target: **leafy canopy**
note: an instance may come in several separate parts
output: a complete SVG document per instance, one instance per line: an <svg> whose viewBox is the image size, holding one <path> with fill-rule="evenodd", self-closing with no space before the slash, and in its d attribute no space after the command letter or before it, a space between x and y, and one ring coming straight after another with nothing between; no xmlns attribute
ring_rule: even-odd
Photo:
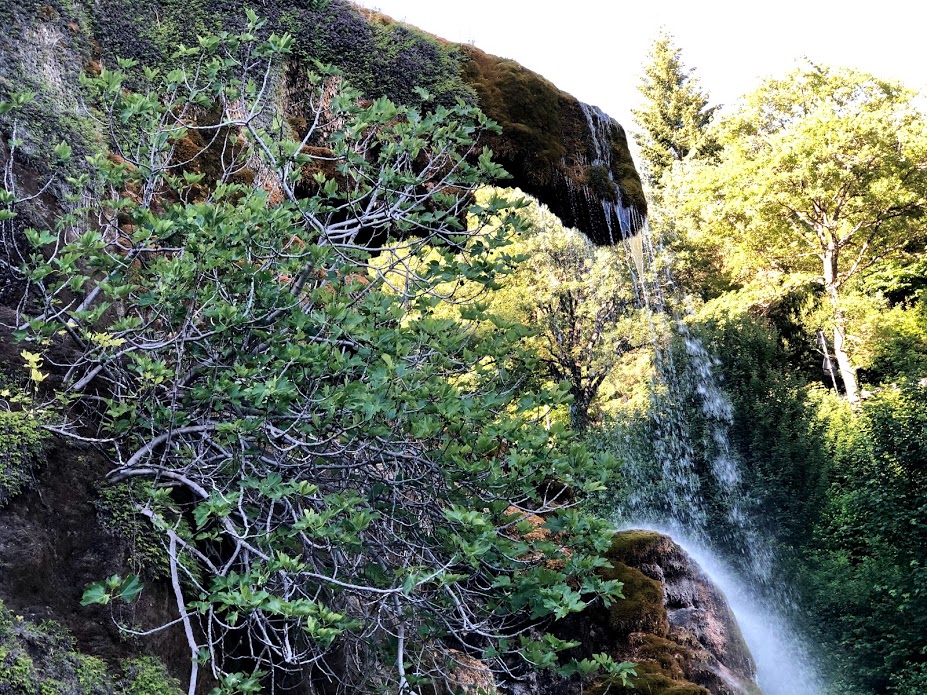
<svg viewBox="0 0 927 695"><path fill-rule="evenodd" d="M747 98L740 110L721 124L717 134L723 147L718 162L690 162L673 177L671 203L682 211L681 219L691 232L698 226L704 234L721 235L737 248L742 279L761 269L810 273L824 278L822 260L829 249L837 255L833 282L841 286L855 274L882 259L912 248L925 232L924 210L927 205L927 133L923 115L914 107L912 91L861 72L807 64L782 79L769 80Z"/></svg>
<svg viewBox="0 0 927 695"><path fill-rule="evenodd" d="M576 431L585 431L594 419L602 391L614 381L615 369L625 356L646 341L643 331L646 324L637 308L632 276L633 258L610 247L596 247L581 232L563 227L559 220L542 205L517 193L508 193L508 197L523 202L522 216L528 228L509 248L524 258L514 271L500 280L500 286L486 298L494 314L533 328L535 332L525 344L539 357L539 373L555 383L566 383L571 398L570 421Z"/></svg>
<svg viewBox="0 0 927 695"><path fill-rule="evenodd" d="M782 79L766 81L720 129L718 163L689 162L678 168L667 183L667 208L675 210L675 225L697 245L720 237L730 250L726 268L743 280L771 274L803 274L821 284L830 299L830 327L833 331L833 348L849 401L858 400L857 377L851 356L852 338L847 332L846 285L862 271L922 249L927 233L927 122L913 104L913 93L901 86L857 71L807 65Z"/></svg>

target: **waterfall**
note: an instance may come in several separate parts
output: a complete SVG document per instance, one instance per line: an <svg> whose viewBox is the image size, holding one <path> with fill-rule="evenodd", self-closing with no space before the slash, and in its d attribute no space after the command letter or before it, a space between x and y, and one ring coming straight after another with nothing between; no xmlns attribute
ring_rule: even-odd
<svg viewBox="0 0 927 695"><path fill-rule="evenodd" d="M650 409L646 442L630 430L616 432L613 443L622 459L628 494L615 515L624 525L662 529L675 539L684 538L702 566L716 573L719 583L729 598L760 669L760 683L765 695L814 695L821 690L808 659L778 606L786 608L792 604L787 592L772 583L773 552L771 544L754 517L739 458L730 441L734 410L719 377L720 362L690 329L685 319L693 314L673 279L668 255L635 210L621 204L603 199L612 245L622 245L639 306L645 313L653 357ZM601 165L611 171L611 150L608 138L610 118L597 108L582 105L594 142L595 158L591 165ZM739 580L716 559L721 551L733 559L743 580ZM612 230L611 221L618 220L618 229Z"/></svg>
<svg viewBox="0 0 927 695"><path fill-rule="evenodd" d="M720 362L689 329L684 316L662 304L659 314L648 311L654 364L651 387L650 440L645 447L625 448L627 485L642 492L630 497L624 516L638 520L666 524L706 544L724 547L741 555L741 565L762 583L769 580L772 562L770 544L759 530L749 511L751 500L745 487L739 459L730 439L734 413L731 402L722 387L718 372ZM654 470L660 471L661 483L653 486ZM726 525L719 527L718 522L723 516Z"/></svg>
<svg viewBox="0 0 927 695"><path fill-rule="evenodd" d="M613 120L597 107L581 104L591 134L594 156L589 166L602 166L618 193L613 200L601 200L613 246L622 246L638 304L647 318L649 337L654 357L651 412L651 436L647 447L624 447L629 487L636 491L628 499L629 508L621 515L640 521L666 524L710 544L719 543L739 551L750 570L764 581L768 578L771 560L768 548L745 509L749 504L743 485L739 462L729 440L734 410L717 377L719 362L688 327L684 318L690 314L673 279L665 251L650 232L648 224L633 207L624 205L612 172L613 161L610 134ZM710 498L722 506L728 529L721 537L709 526L711 518L706 504ZM691 408L697 408L706 431L698 439L693 429ZM699 470L699 461L708 458L708 471ZM653 472L660 472L660 481L653 481ZM674 342L684 349L673 351Z"/></svg>

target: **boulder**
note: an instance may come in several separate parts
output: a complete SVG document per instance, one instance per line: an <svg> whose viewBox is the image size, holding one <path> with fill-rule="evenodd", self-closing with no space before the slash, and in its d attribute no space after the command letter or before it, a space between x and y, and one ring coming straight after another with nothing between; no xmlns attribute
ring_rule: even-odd
<svg viewBox="0 0 927 695"><path fill-rule="evenodd" d="M630 695L643 692L652 695L760 695L754 662L726 599L704 571L669 537L655 532L634 530L616 533L607 555L612 567L602 570L603 576L623 583L624 598L609 606L595 605L563 622L558 628L560 635L583 641L572 656L585 659L595 653L606 652L616 660L635 662L637 675L630 689L604 678L590 685L576 681L550 680L537 689L541 694Z"/></svg>

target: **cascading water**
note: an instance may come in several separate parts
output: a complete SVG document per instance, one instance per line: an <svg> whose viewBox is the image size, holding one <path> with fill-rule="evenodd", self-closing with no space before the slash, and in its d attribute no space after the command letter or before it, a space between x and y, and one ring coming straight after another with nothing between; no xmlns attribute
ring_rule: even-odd
<svg viewBox="0 0 927 695"><path fill-rule="evenodd" d="M618 201L602 200L613 245L622 244L639 305L647 318L654 363L650 418L647 442L636 441L629 432L617 433L615 442L624 460L629 493L623 508L615 512L622 525L656 527L676 539L685 538L697 561L715 578L731 602L758 665L764 695L814 695L821 691L806 653L774 604L785 605L792 603L770 582L773 559L770 543L758 529L737 456L730 439L734 412L717 374L720 363L689 329L684 317L690 313L674 282L667 256L636 211ZM611 173L611 150L608 139L610 118L597 108L582 105L596 146L594 165L601 165ZM758 591L750 592L716 561L717 553L709 547L739 554L738 569Z"/></svg>
<svg viewBox="0 0 927 695"><path fill-rule="evenodd" d="M668 303L666 294L678 294L664 251L655 242L646 223L634 209L617 201L602 199L612 243L623 247L638 303L647 318L654 359L654 373L651 434L647 451L624 450L630 487L639 491L630 498L626 517L668 524L708 543L721 540L727 547L739 547L752 570L764 578L768 573L769 556L744 509L746 502L738 463L731 446L729 433L734 411L717 378L717 361L689 330L680 311L678 297ZM612 153L608 138L611 120L599 108L582 105L593 140L595 157L591 164L601 166L611 175ZM728 529L723 540L709 527L710 517L706 505L709 498L722 505ZM697 440L692 424L692 408L697 408L704 430ZM707 459L709 471L700 471L699 462ZM674 340L683 347L682 351L670 349ZM653 481L654 466L661 476L659 481ZM707 494L706 481L715 493ZM618 229L611 227L613 219L618 222Z"/></svg>

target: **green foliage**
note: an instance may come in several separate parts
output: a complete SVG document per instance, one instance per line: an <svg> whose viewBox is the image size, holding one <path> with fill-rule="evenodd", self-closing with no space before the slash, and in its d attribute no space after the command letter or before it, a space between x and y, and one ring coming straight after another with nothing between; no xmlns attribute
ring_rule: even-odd
<svg viewBox="0 0 927 695"><path fill-rule="evenodd" d="M830 241L840 253L833 282L842 283L877 260L900 252L923 232L922 216L927 177L921 168L926 148L923 118L912 105L912 94L899 85L857 72L808 65L780 80L769 80L750 96L741 110L721 124L719 163L692 162L675 177L672 188L692 224L700 224L704 231L729 237L745 253L739 258L752 269L811 272L823 276L819 256Z"/></svg>
<svg viewBox="0 0 927 695"><path fill-rule="evenodd" d="M703 159L713 154L718 147L713 135L708 131L717 107L708 107L708 97L701 91L692 70L686 68L681 59L681 49L674 45L672 36L662 33L652 46L639 89L645 100L642 109L633 110L635 122L642 131L634 135L645 163L646 175L651 185L658 186L664 174L673 164L691 156Z"/></svg>
<svg viewBox="0 0 927 695"><path fill-rule="evenodd" d="M871 341L873 355L869 366L870 380L874 382L896 380L906 377L923 378L927 373L927 298L922 297L910 307L897 306L888 311L881 312L874 328L874 335Z"/></svg>
<svg viewBox="0 0 927 695"><path fill-rule="evenodd" d="M906 379L917 380L927 375L927 296L923 289L926 276L924 260L916 256L913 263L898 262L879 268L859 283L858 294L868 300L864 306L867 310L857 320L857 333L863 337L859 350L867 381L875 384Z"/></svg>
<svg viewBox="0 0 927 695"><path fill-rule="evenodd" d="M515 350L523 330L488 336L438 310L443 287L455 279L489 288L515 261L505 248L515 221L499 201L472 206L472 192L501 171L475 140L497 127L465 102L420 113L382 98L368 103L328 73L306 77L314 95L298 119L284 113L261 86L294 44L290 35L268 34L265 23L250 12L243 32L200 38L198 48L181 49L179 68L132 77L133 59L84 80L110 129L115 155L92 160L103 196L61 218L57 230L26 230L29 294L20 337L47 351L67 336L76 354L54 399L65 411L58 430L67 434L79 422L110 443L114 481L142 480L148 496L131 504L161 538L191 657L191 683L203 664L213 668L225 692L248 692L295 675L325 679L335 667L351 692L377 692L444 677L438 666L450 644L476 654L495 648L494 664L515 656L547 667L564 646L546 637L514 640L528 621L541 624L615 595L620 587L597 576L608 527L545 495L552 480L580 490L601 476L595 460L560 427L539 428L536 415L564 404L560 388L521 393L499 364ZM135 600L142 587L135 575L96 582L83 596L87 605ZM511 534L510 505L560 528L558 537ZM219 149L225 156L210 186L189 164ZM251 661L225 661L226 642L252 645ZM262 187L235 184L233 176L246 167L261 169ZM190 154L176 155L195 128L207 144ZM471 304L469 322L491 321L484 306ZM206 107L216 110L209 125L192 119ZM81 231L59 243L65 225Z"/></svg>
<svg viewBox="0 0 927 695"><path fill-rule="evenodd" d="M515 191L506 195L508 199L521 202L520 214L524 220L526 231L505 250L522 258L515 271L502 279L486 299L493 316L534 328L524 344L540 359L532 377L565 384L572 399L569 415L574 430L585 431L601 412L603 397L614 392L614 368L643 343L641 314L636 310L633 285L624 260L611 247L596 247L579 232L565 228L545 207Z"/></svg>
<svg viewBox="0 0 927 695"><path fill-rule="evenodd" d="M769 80L747 99L741 110L723 122L718 139L722 146L717 163L691 162L677 169L666 186L668 209L673 209L677 231L691 238L722 237L728 265L742 280L782 273L812 273L826 290L829 299L833 349L848 399L855 402L859 397L848 326L847 284L863 271L885 260L901 258L921 248L925 238L924 212L927 208L927 138L924 118L913 105L913 93L898 85L860 72L809 65L780 80Z"/></svg>
<svg viewBox="0 0 927 695"><path fill-rule="evenodd" d="M82 596L81 605L85 606L96 605L107 605L117 598L126 603L131 603L137 598L144 588L137 576L133 575L123 578L117 575L113 575L104 582L96 582L87 587Z"/></svg>
<svg viewBox="0 0 927 695"><path fill-rule="evenodd" d="M27 486L32 478L34 468L41 459L47 438L47 434L42 428L42 420L33 412L0 410L0 507L4 506Z"/></svg>
<svg viewBox="0 0 927 695"><path fill-rule="evenodd" d="M814 605L817 627L830 651L839 677L875 692L892 692L893 673L899 688L907 677L916 683L915 664L922 662L927 651L925 619L927 600L923 587L927 581L927 481L923 465L927 451L927 395L921 387L887 388L866 402L857 413L837 404L831 396L821 395L820 413L826 420L833 464L832 478L826 506L804 564L801 586Z"/></svg>
<svg viewBox="0 0 927 695"><path fill-rule="evenodd" d="M893 676L893 691L894 695L918 695L923 692L927 691L927 664L921 663L906 668Z"/></svg>
<svg viewBox="0 0 927 695"><path fill-rule="evenodd" d="M632 687L632 678L636 676L636 664L625 662L617 663L608 654L596 654L591 658L571 662L567 667L560 670L561 675L570 676L575 674L587 678L598 676L604 676L621 685L628 687Z"/></svg>

